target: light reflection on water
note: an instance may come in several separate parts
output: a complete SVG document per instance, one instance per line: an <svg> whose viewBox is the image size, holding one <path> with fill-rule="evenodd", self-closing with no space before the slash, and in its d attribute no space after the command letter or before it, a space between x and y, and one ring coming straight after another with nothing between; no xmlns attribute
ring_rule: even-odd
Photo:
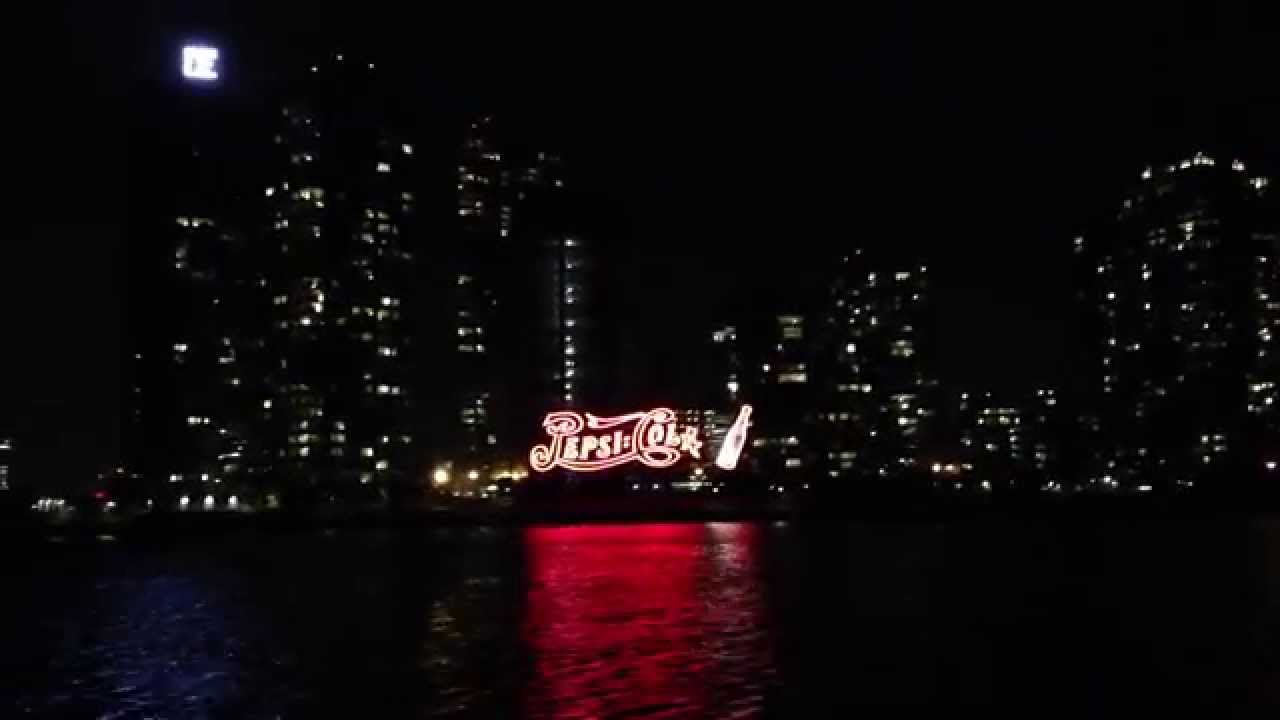
<svg viewBox="0 0 1280 720"><path fill-rule="evenodd" d="M157 545L77 540L0 549L0 717L501 717L828 717L883 706L996 705L1038 716L1097 717L1123 705L1181 704L1201 708L1280 704L1280 521L1228 518L1220 520L1093 523L1004 522L944 525L660 524L241 535Z"/></svg>
<svg viewBox="0 0 1280 720"><path fill-rule="evenodd" d="M238 621L244 610L237 598L237 578L218 574L158 573L146 577L124 572L95 578L58 577L46 585L48 594L20 610L23 627L15 636L30 656L15 658L8 648L6 668L18 670L17 705L23 712L65 717L92 713L102 717L169 716L200 717L238 695L240 645L249 640Z"/></svg>
<svg viewBox="0 0 1280 720"><path fill-rule="evenodd" d="M764 685L772 681L775 670L769 650L757 564L761 529L752 525L657 525L637 526L584 526L535 528L525 531L529 592L524 632L534 659L535 674L526 691L526 714L531 717L684 716L734 716L762 709Z"/></svg>
<svg viewBox="0 0 1280 720"><path fill-rule="evenodd" d="M6 587L22 589L0 598L0 619L16 632L0 653L8 673L0 682L0 700L29 717L303 717L370 712L396 716L588 717L627 711L654 717L712 713L724 716L760 708L762 688L773 679L758 564L763 528L737 524L452 529L421 533L331 532L290 536L239 536L208 543L154 547L117 543L49 545L23 576L6 578Z"/></svg>

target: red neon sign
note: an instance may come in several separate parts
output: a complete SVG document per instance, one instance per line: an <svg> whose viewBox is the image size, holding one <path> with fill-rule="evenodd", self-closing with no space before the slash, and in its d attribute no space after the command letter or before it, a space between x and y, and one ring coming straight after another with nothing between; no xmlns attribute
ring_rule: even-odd
<svg viewBox="0 0 1280 720"><path fill-rule="evenodd" d="M577 472L590 472L604 470L635 461L652 468L667 468L678 462L685 453L699 459L703 443L699 440L697 428L692 426L678 427L675 413L669 408L657 408L652 410L611 417L602 417L570 411L557 411L546 415L542 424L550 439L548 443L534 446L529 455L531 468L538 472L546 472L556 467Z"/></svg>

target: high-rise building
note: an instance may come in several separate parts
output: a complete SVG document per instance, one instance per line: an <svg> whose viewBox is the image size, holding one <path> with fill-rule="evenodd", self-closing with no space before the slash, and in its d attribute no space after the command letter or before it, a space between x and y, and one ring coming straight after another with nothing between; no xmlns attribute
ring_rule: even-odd
<svg viewBox="0 0 1280 720"><path fill-rule="evenodd" d="M1040 388L1030 394L1001 397L990 391L960 391L939 405L938 427L929 445L929 471L937 488L949 491L982 492L1058 493L1067 488L1064 449L1073 438L1067 413L1057 388Z"/></svg>
<svg viewBox="0 0 1280 720"><path fill-rule="evenodd" d="M595 318L596 288L592 281L595 259L587 246L586 237L576 223L566 183L564 167L558 155L540 151L527 153L513 173L517 212L514 225L515 240L531 250L533 302L527 304L525 313L511 313L522 325L512 332L527 336L531 328L534 332L532 377L527 377L539 413L547 406L579 407L592 398L599 385ZM517 310L525 304L515 301Z"/></svg>
<svg viewBox="0 0 1280 720"><path fill-rule="evenodd" d="M448 456L453 463L487 482L489 471L523 455L527 442L537 436L541 414L557 407L578 407L601 381L594 362L591 270L593 262L571 208L560 156L524 145L501 133L494 116L483 116L469 124L457 167L457 206L459 237L451 258L456 284L452 299L455 339L452 370L455 418Z"/></svg>
<svg viewBox="0 0 1280 720"><path fill-rule="evenodd" d="M1251 176L1243 163L1199 153L1176 162L1143 170L1115 216L1073 242L1081 277L1080 292L1094 357L1092 385L1104 446L1087 472L1087 482L1098 488L1166 490L1191 487L1207 478L1241 481L1258 471L1258 444L1265 441L1262 427L1273 421L1275 367L1272 333L1275 327L1276 199L1266 178Z"/></svg>
<svg viewBox="0 0 1280 720"><path fill-rule="evenodd" d="M732 324L724 324L717 327L711 334L711 349L708 354L711 364L710 377L706 379L711 389L710 396L706 398L710 404L732 406L741 402L744 385L744 374L743 361L737 326Z"/></svg>
<svg viewBox="0 0 1280 720"><path fill-rule="evenodd" d="M1030 456L1023 410L1015 404L1000 404L994 401L990 392L980 393L961 393L959 404L959 415L962 419L960 439L961 445L969 450L971 461L986 489L997 486L1004 490L1013 487L1019 473L1023 471Z"/></svg>
<svg viewBox="0 0 1280 720"><path fill-rule="evenodd" d="M819 375L822 386L818 398L817 431L823 445L825 474L832 478L859 474L888 478L917 469L936 409L936 384L926 372L923 322L928 294L928 271L926 266L887 266L869 261L860 250L843 257L827 296L819 355Z"/></svg>
<svg viewBox="0 0 1280 720"><path fill-rule="evenodd" d="M253 428L247 393L257 377L245 362L259 349L260 335L242 321L253 309L245 306L244 292L250 291L245 262L246 240L225 213L218 213L220 219L195 215L176 217L173 237L172 262L165 279L172 290L166 346L150 349L148 367L161 367L161 377L174 392L155 421L167 441L167 501L181 503L181 497L200 499L201 508L211 496L215 507L224 507L231 497L241 498L248 492L247 443Z"/></svg>
<svg viewBox="0 0 1280 720"><path fill-rule="evenodd" d="M720 324L711 332L709 347L701 356L706 358L706 366L701 373L696 367L691 375L700 386L695 394L701 405L687 415L685 423L700 426L707 453L703 465L710 465L714 460L714 454L721 446L741 404L752 402L755 388L749 387L737 325L733 324Z"/></svg>
<svg viewBox="0 0 1280 720"><path fill-rule="evenodd" d="M131 473L145 473L161 507L179 507L183 497L197 506L224 508L231 497L242 495L247 473L245 459L251 419L246 394L256 375L244 365L262 337L244 319L247 311L244 289L254 282L250 261L256 206L250 201L246 175L253 175L252 152L244 140L254 137L253 110L220 84L227 74L213 71L206 61L192 65L185 53L162 71L151 102L143 104L135 160L129 275L132 348L124 459ZM143 495L139 488L128 488L130 495Z"/></svg>
<svg viewBox="0 0 1280 720"><path fill-rule="evenodd" d="M378 500L390 485L414 481L414 382L410 361L414 349L407 319L416 290L415 147L390 116L374 64L337 54L310 67L297 93L279 109L263 196L267 215L257 292L244 298L267 301L259 309L268 322L262 342L264 369L257 402L264 451L275 454L273 465L286 490L349 500Z"/></svg>
<svg viewBox="0 0 1280 720"><path fill-rule="evenodd" d="M461 235L453 262L456 273L456 287L453 297L456 365L451 373L460 381L454 386L458 435L450 448L461 457L455 459L471 466L491 461L498 449L497 404L502 390L493 344L497 323L498 289L501 279L493 271L499 261L504 240L510 238L512 227L512 209L504 185L508 176L504 168L504 158L491 131L492 118L484 117L473 122L464 141L458 168L458 212Z"/></svg>
<svg viewBox="0 0 1280 720"><path fill-rule="evenodd" d="M1037 388L1037 391L1022 404L1026 450L1026 462L1032 472L1030 479L1039 489L1054 492L1060 491L1068 484L1070 469L1066 455L1075 439L1067 408L1063 406L1061 394L1056 388Z"/></svg>
<svg viewBox="0 0 1280 720"><path fill-rule="evenodd" d="M753 392L754 424L750 450L745 455L755 469L780 485L807 479L813 469L813 446L810 435L812 424L811 406L814 386L812 361L813 351L812 328L806 315L799 308L790 312L769 315L755 331L752 374L756 380L750 384Z"/></svg>
<svg viewBox="0 0 1280 720"><path fill-rule="evenodd" d="M15 443L12 437L6 436L0 436L0 491L7 491L11 489L13 457Z"/></svg>
<svg viewBox="0 0 1280 720"><path fill-rule="evenodd" d="M1025 469L1028 452L1022 409L1014 404L1000 404L994 401L990 392L981 393L963 392L959 399L960 443L968 451L967 458L975 470L974 479L984 491L996 488L1006 490L1014 487L1019 474Z"/></svg>
<svg viewBox="0 0 1280 720"><path fill-rule="evenodd" d="M206 111L197 127L177 127L174 141L156 148L170 186L151 188L164 223L153 232L161 247L145 249L136 265L142 288L133 313L137 336L135 402L140 428L134 440L149 478L162 480L158 503L183 510L217 510L275 506L288 499L377 502L393 484L414 480L412 334L405 319L414 298L415 149L388 112L374 64L337 54L304 69L288 85L288 100L267 108L237 108L237 122L223 125ZM203 84L196 99L210 104L215 91Z"/></svg>
<svg viewBox="0 0 1280 720"><path fill-rule="evenodd" d="M1255 190L1266 196L1255 237L1258 253L1253 260L1252 309L1257 347L1255 357L1248 372L1248 396L1246 408L1251 418L1249 427L1255 438L1263 470L1269 478L1280 476L1280 351L1277 347L1277 339L1280 335L1280 194L1267 178L1257 177L1250 181Z"/></svg>

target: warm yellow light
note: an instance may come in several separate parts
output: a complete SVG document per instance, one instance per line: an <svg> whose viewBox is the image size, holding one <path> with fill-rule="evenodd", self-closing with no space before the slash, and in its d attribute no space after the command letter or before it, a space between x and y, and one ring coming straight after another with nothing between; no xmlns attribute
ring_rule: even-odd
<svg viewBox="0 0 1280 720"><path fill-rule="evenodd" d="M438 486L446 485L449 481L449 474L447 470L443 468L437 468L433 474L433 483Z"/></svg>

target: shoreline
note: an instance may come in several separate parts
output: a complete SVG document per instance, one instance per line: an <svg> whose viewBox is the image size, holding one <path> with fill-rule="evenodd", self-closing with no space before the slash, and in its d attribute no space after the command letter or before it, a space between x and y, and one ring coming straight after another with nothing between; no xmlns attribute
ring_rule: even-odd
<svg viewBox="0 0 1280 720"><path fill-rule="evenodd" d="M673 506L656 503L627 507L582 501L551 506L543 505L426 507L396 510L382 508L335 512L264 511L231 513L179 512L153 512L54 521L31 514L0 523L0 535L9 540L63 538L157 539L208 536L244 531L283 533L335 530L420 530L475 527L524 527L599 524L636 525L662 523L765 522L785 521L811 527L857 524L934 524L998 522L1044 522L1067 523L1154 522L1192 518L1256 518L1280 514L1276 503L1214 502L1199 498L1088 497L1078 498L968 502L916 500L845 506L818 501L777 503L747 502Z"/></svg>

